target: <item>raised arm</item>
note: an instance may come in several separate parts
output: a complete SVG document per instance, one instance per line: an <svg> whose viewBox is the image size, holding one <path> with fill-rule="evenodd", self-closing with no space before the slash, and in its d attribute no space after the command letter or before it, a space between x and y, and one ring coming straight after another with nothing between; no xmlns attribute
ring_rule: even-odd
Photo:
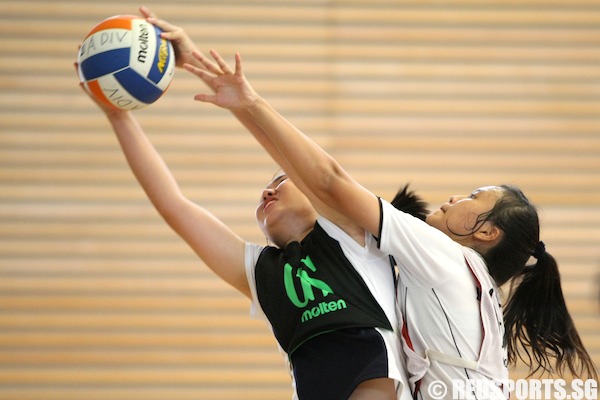
<svg viewBox="0 0 600 400"><path fill-rule="evenodd" d="M233 74L228 65L218 58L218 63L213 62L201 53L183 28L179 27L159 18L156 14L146 7L140 7L140 12L148 21L161 29L163 38L170 40L174 47L176 59L176 66L181 67L188 64L201 70L209 71L212 75ZM274 160L291 178L294 174L293 168L279 152L269 138L251 115L244 110L234 107L224 107L229 109L238 120L255 138ZM331 220L337 220L338 224L346 226L346 230L351 230L355 225L348 220L344 221L341 215L332 208L322 202L300 181L295 180L296 184L309 199L317 211ZM208 79L203 80L215 94L217 91L216 81Z"/></svg>
<svg viewBox="0 0 600 400"><path fill-rule="evenodd" d="M344 217L350 220L377 237L379 236L380 217L379 202L376 196L357 182L324 150L281 115L264 99L260 98L246 110L263 130L280 153L296 172L300 180L323 202L333 208Z"/></svg>
<svg viewBox="0 0 600 400"><path fill-rule="evenodd" d="M245 241L205 209L192 202L183 195L175 179L159 154L156 150L131 112L109 109L92 98L96 104L104 112L116 135L129 166L155 208L174 231L187 242L208 267L226 282L248 297L251 297L245 271Z"/></svg>
<svg viewBox="0 0 600 400"><path fill-rule="evenodd" d="M214 89L215 94L197 94L195 100L209 102L231 110L237 115L243 115L245 119L261 130L259 134L265 136L258 141L266 148L275 160L281 160L289 175L301 189L306 188L310 195L315 197L322 203L326 205L331 215L325 215L343 227L356 225L378 236L380 220L378 198L350 177L334 159L275 110L253 90L243 74L240 54L236 54L236 66L233 72L215 51L210 53L220 66L220 70L205 70L189 64L185 65L186 69L200 77ZM198 60L204 59L202 55L194 53Z"/></svg>

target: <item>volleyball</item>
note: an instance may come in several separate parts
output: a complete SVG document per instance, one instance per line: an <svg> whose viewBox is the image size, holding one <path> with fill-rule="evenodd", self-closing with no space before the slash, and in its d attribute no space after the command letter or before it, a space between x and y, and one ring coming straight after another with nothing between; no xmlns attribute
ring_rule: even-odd
<svg viewBox="0 0 600 400"><path fill-rule="evenodd" d="M172 44L167 40L160 37L161 30L148 22L142 17L130 15L118 15L106 19L95 26L86 36L81 46L78 56L78 70L80 79L88 91L100 101L112 107L124 110L134 110L143 108L157 101L167 90L173 78L175 66L175 58Z"/></svg>

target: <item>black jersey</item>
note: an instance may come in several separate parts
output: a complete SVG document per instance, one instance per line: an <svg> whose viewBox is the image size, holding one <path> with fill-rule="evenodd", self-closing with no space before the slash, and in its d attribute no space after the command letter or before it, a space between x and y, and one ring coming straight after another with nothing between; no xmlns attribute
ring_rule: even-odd
<svg viewBox="0 0 600 400"><path fill-rule="evenodd" d="M321 334L341 329L363 327L375 327L392 330L390 322L362 278L345 256L337 240L332 239L317 222L314 228L301 243L293 242L283 250L273 247L266 247L261 253L256 264L255 275L258 300L273 329L274 334L283 350L289 355L303 343L311 338Z"/></svg>

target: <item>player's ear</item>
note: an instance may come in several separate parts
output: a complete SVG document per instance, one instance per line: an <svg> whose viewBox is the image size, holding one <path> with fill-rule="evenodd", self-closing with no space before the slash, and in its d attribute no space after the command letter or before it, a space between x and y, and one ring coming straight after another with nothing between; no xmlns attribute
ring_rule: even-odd
<svg viewBox="0 0 600 400"><path fill-rule="evenodd" d="M490 243L499 240L501 236L502 232L494 223L490 221L486 221L474 234L474 238L481 241Z"/></svg>

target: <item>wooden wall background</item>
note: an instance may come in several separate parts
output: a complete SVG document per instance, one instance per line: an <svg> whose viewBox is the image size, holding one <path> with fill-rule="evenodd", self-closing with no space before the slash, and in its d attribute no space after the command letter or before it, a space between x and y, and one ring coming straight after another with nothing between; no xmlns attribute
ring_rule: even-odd
<svg viewBox="0 0 600 400"><path fill-rule="evenodd" d="M389 199L406 180L436 206L452 194L469 192L478 186L510 182L520 185L541 208L543 239L560 262L568 304L589 350L600 361L599 279L600 259L600 0L453 0L359 0L149 1L144 2L169 21L184 27L204 51L214 47L230 58L238 49L244 57L247 77L280 111L332 153L367 187ZM0 0L0 399L286 399L290 394L288 375L265 324L248 319L248 301L215 278L154 212L128 169L108 124L78 87L73 68L78 43L94 24L113 14L137 13L138 1ZM252 216L260 191L277 168L227 112L191 99L203 86L180 69L171 88L157 104L136 113L189 196L209 209L249 240L264 242ZM524 375L520 367L513 376Z"/></svg>

